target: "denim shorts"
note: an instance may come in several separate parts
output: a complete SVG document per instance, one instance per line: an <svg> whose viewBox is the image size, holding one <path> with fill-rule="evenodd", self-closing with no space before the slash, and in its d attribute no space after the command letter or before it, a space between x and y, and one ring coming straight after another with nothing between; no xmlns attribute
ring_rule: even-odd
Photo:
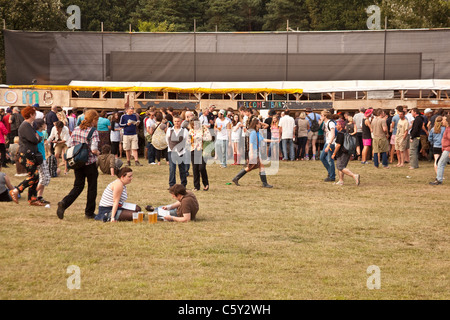
<svg viewBox="0 0 450 320"><path fill-rule="evenodd" d="M95 217L94 219L100 221L107 222L111 220L112 205L111 207L107 207L99 206L98 213ZM122 209L118 208L118 209L115 216L115 220L118 220L122 211Z"/></svg>

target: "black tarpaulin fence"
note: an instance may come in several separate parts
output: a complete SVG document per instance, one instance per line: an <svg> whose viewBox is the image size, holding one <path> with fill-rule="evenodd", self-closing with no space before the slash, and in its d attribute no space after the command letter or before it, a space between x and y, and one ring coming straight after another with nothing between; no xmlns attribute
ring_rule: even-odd
<svg viewBox="0 0 450 320"><path fill-rule="evenodd" d="M34 84L64 85L73 80L102 81L196 82L215 81L300 81L446 79L450 78L450 29L432 30L343 31L321 32L229 33L117 33L95 32L31 32L4 30L6 58L7 84Z"/></svg>

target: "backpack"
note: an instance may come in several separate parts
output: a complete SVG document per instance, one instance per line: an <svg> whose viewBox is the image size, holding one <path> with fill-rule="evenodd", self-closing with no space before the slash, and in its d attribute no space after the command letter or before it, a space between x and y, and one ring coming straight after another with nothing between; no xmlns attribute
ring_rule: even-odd
<svg viewBox="0 0 450 320"><path fill-rule="evenodd" d="M344 140L343 147L347 152L347 153L351 155L355 153L356 149L356 139L350 134L346 132L345 134L344 132Z"/></svg>
<svg viewBox="0 0 450 320"><path fill-rule="evenodd" d="M96 129L95 127L91 129L87 138L87 143L80 143L76 145L69 148L65 153L64 158L67 162L67 167L70 169L79 169L85 165L89 158L89 145L93 134Z"/></svg>
<svg viewBox="0 0 450 320"><path fill-rule="evenodd" d="M156 127L156 128L153 133L152 138L152 144L156 150L163 150L168 147L168 145L166 139L166 133L159 127L161 123Z"/></svg>
<svg viewBox="0 0 450 320"><path fill-rule="evenodd" d="M310 121L311 121L311 125L310 128L311 132L318 132L320 127L320 126L317 120L316 121L316 116L314 113L314 119L312 119L308 116L307 116Z"/></svg>
<svg viewBox="0 0 450 320"><path fill-rule="evenodd" d="M334 123L335 127L334 126L335 133L335 137L336 137L338 132L336 126L336 121L335 121L331 119L330 119L327 124L328 131L332 130L331 129L329 125L330 125L330 122Z"/></svg>
<svg viewBox="0 0 450 320"><path fill-rule="evenodd" d="M47 162L49 173L52 178L57 176L57 160L55 156L53 155L51 155L47 160Z"/></svg>

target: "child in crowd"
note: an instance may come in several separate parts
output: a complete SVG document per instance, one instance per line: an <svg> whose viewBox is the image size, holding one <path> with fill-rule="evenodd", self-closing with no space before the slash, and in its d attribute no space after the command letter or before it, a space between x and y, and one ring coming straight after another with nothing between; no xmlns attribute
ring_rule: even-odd
<svg viewBox="0 0 450 320"><path fill-rule="evenodd" d="M49 204L50 202L44 199L43 195L45 187L49 185L51 177L50 175L49 168L46 156L45 145L47 138L46 125L44 119L35 119L34 124L35 128L38 134L43 139L38 144L38 150L43 156L43 163L39 167L39 182L37 188L37 200L44 204Z"/></svg>

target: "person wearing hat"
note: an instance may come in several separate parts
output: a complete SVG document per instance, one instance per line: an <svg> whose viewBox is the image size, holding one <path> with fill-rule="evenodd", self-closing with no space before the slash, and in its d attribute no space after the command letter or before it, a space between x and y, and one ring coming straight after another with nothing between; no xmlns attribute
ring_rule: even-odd
<svg viewBox="0 0 450 320"><path fill-rule="evenodd" d="M229 118L225 116L225 110L221 109L218 114L218 118L215 121L214 128L216 132L216 145L215 143L217 155L220 162L221 168L227 168L227 147L231 139L230 134L231 136L231 122Z"/></svg>
<svg viewBox="0 0 450 320"><path fill-rule="evenodd" d="M33 109L34 107L36 111L36 119L44 119L44 116L43 111L42 113L39 109L40 107L38 103L37 103L33 105Z"/></svg>
<svg viewBox="0 0 450 320"><path fill-rule="evenodd" d="M420 133L420 138L421 148L420 153L424 158L428 158L428 152L430 148L428 140L429 133L430 129L428 125L430 121L432 114L432 109L430 108L425 109L425 110L423 115L421 115L423 119L423 125L422 129Z"/></svg>

